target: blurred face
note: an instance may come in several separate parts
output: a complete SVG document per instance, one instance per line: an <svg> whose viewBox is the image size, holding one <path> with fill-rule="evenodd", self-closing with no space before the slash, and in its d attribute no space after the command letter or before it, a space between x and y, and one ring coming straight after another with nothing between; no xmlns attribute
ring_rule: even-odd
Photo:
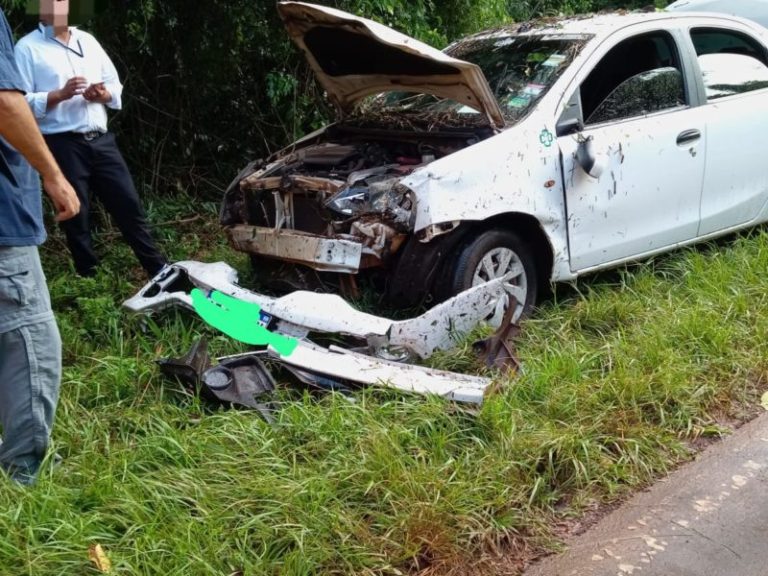
<svg viewBox="0 0 768 576"><path fill-rule="evenodd" d="M69 0L40 0L40 19L44 24L53 26L55 34L63 33L67 30L69 9Z"/></svg>

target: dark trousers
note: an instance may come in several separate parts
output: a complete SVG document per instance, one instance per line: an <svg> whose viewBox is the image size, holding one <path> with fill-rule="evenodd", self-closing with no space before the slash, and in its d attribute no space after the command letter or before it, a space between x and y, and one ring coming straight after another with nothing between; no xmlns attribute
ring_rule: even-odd
<svg viewBox="0 0 768 576"><path fill-rule="evenodd" d="M88 276L93 274L99 262L94 250L90 229L90 192L100 201L114 220L124 238L149 276L154 276L167 261L157 248L150 234L142 206L126 164L116 144L114 134L108 133L88 141L81 134L63 133L44 136L48 145L66 177L75 189L81 204L80 214L61 223L78 274Z"/></svg>

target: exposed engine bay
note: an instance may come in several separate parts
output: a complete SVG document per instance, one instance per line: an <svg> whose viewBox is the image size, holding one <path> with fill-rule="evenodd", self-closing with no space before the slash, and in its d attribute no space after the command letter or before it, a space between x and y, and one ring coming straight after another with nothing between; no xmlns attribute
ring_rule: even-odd
<svg viewBox="0 0 768 576"><path fill-rule="evenodd" d="M402 178L436 160L475 143L494 134L490 128L443 129L439 131L398 131L337 124L328 128L318 136L279 153L269 162L247 168L229 188L222 207L221 220L231 243L237 249L259 257L302 265L317 271L355 274L364 269L385 268L409 238L414 228L416 199L413 192L399 182Z"/></svg>

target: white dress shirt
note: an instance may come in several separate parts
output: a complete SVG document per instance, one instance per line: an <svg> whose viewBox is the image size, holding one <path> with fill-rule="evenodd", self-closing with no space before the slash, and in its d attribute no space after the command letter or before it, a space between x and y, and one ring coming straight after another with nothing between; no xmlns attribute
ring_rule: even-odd
<svg viewBox="0 0 768 576"><path fill-rule="evenodd" d="M97 40L89 34L71 26L68 46L46 34L46 30L41 24L38 29L24 36L15 46L15 58L21 77L26 96L43 134L53 134L65 132L107 132L107 114L103 104L88 102L79 94L47 110L48 93L63 87L70 78L77 76L85 77L89 84L103 82L112 97L107 106L114 109L121 109L122 87L115 67Z"/></svg>

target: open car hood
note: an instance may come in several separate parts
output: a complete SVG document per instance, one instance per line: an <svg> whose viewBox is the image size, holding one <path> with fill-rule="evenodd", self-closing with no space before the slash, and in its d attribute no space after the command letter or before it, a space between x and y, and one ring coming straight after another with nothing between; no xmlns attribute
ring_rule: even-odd
<svg viewBox="0 0 768 576"><path fill-rule="evenodd" d="M278 11L292 40L301 48L321 84L342 114L348 113L357 101L366 96L384 92L403 91L429 94L459 102L479 111L487 117L491 125L500 128L504 126L504 118L497 102L481 70L477 65L453 58L430 46L375 22L332 8L301 2L278 2Z"/></svg>

